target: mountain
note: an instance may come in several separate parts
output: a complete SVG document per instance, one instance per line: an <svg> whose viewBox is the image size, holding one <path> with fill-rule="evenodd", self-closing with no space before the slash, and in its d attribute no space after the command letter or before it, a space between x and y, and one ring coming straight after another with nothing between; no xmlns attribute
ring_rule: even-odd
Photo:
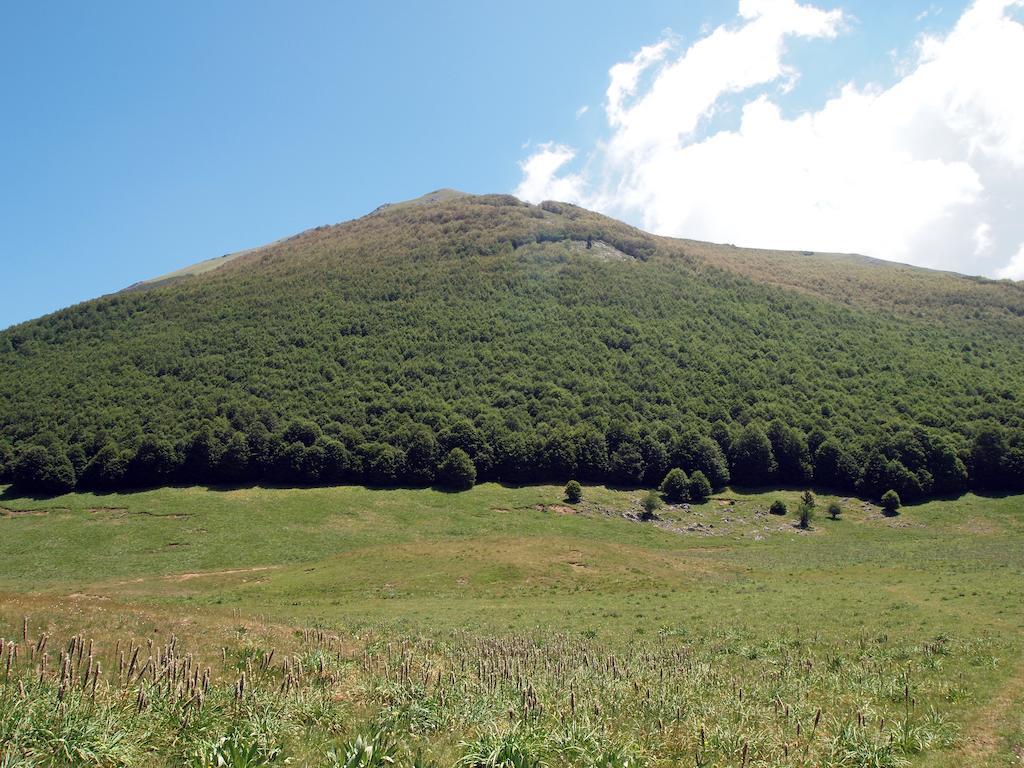
<svg viewBox="0 0 1024 768"><path fill-rule="evenodd" d="M29 490L265 480L284 483L461 484L467 474L513 482L576 478L625 484L657 483L671 466L705 473L714 484L812 483L873 495L895 488L905 500L964 489L1024 488L1024 286L842 255L760 250L658 237L573 205L550 202L535 207L503 194L476 196L443 189L417 200L383 207L357 220L307 231L260 248L227 255L0 332L0 473Z"/></svg>

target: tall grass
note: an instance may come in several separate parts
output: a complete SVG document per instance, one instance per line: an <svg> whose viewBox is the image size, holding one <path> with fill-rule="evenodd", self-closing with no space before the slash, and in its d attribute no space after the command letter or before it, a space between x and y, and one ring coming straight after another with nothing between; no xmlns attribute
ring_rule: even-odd
<svg viewBox="0 0 1024 768"><path fill-rule="evenodd" d="M290 648L263 647L243 641L207 665L175 638L115 641L112 648L79 635L63 640L43 635L6 642L0 669L0 766L170 766L250 768L283 764L288 757L304 765L355 768L440 765L467 768L634 768L640 766L869 766L897 768L917 756L956 745L956 728L943 711L950 689L947 665L993 663L995 648L983 641L966 642L946 637L915 644L891 643L886 637L830 640L801 637L761 638L741 632L707 632L696 638L670 633L612 649L589 637L545 634L480 637L461 631L444 638L397 635L385 628L348 637L310 629L298 631Z"/></svg>

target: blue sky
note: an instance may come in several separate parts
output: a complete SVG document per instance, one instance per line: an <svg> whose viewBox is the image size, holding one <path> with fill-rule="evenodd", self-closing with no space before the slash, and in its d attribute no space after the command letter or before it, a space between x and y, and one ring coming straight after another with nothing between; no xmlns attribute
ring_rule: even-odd
<svg viewBox="0 0 1024 768"><path fill-rule="evenodd" d="M6 7L0 43L0 260L0 328L201 260L267 242L307 228L360 216L383 202L406 199L445 185L476 193L522 189L524 163L545 147L567 147L573 156L556 170L581 179L577 197L632 221L671 233L688 221L703 235L699 218L667 224L600 195L610 172L601 149L613 136L604 107L610 68L660 40L672 41L663 68L721 25L733 30L751 22L738 16L736 2L649 1L628 3L559 2L399 4L322 2L22 3ZM770 78L761 86L723 94L701 124L699 137L739 130L744 103L767 93L785 120L819 109L847 83L888 89L904 75L902 63L922 33L947 36L965 9L965 3L814 3L843 13L833 35L785 35L785 67L798 75L787 90ZM734 236L722 239L745 242L741 216Z"/></svg>

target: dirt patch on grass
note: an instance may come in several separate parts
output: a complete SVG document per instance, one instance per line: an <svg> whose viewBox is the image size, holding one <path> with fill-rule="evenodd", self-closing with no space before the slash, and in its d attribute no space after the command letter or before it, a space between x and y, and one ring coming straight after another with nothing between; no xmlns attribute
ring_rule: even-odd
<svg viewBox="0 0 1024 768"><path fill-rule="evenodd" d="M10 518L36 516L44 516L49 514L49 510L43 509L21 510L17 510L0 507L0 519L5 518Z"/></svg>
<svg viewBox="0 0 1024 768"><path fill-rule="evenodd" d="M198 572L190 572L179 574L166 575L162 578L167 581L178 582L189 581L195 579L209 577L227 576L240 574L260 572L274 569L279 566L255 566L255 567L236 569L228 569L216 571Z"/></svg>
<svg viewBox="0 0 1024 768"><path fill-rule="evenodd" d="M571 507L563 505L549 505L546 510L563 515L573 515L577 513L577 510Z"/></svg>

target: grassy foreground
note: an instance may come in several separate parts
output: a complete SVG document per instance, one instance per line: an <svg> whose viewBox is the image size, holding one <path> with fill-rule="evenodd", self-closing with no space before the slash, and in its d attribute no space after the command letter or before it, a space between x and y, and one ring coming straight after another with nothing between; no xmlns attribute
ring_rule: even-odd
<svg viewBox="0 0 1024 768"><path fill-rule="evenodd" d="M658 523L636 522L641 493L586 487L582 504L565 505L559 487L482 485L465 494L347 487L320 489L171 489L120 495L75 494L49 500L0 497L0 767L78 765L300 765L803 766L1019 766L1024 748L1024 497L964 498L915 506L890 519L871 505L845 498L841 520L826 519L823 497L811 532L766 512L774 498L796 503L798 492L727 493L701 506L663 509Z"/></svg>

